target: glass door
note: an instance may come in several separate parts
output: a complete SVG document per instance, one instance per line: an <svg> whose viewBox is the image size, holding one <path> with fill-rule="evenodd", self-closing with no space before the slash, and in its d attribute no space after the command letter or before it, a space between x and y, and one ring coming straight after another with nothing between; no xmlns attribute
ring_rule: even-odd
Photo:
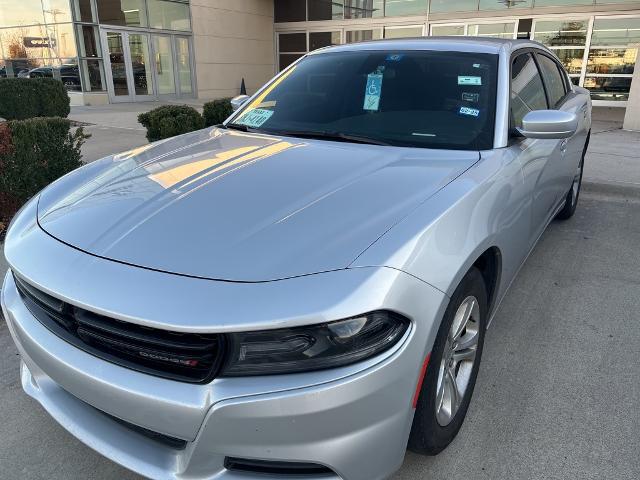
<svg viewBox="0 0 640 480"><path fill-rule="evenodd" d="M154 86L152 78L149 45L149 38L147 34L118 31L102 31L103 44L108 54L106 59L107 83L109 95L112 102L124 102L145 101L154 100Z"/></svg>
<svg viewBox="0 0 640 480"><path fill-rule="evenodd" d="M175 47L177 68L178 90L180 95L189 96L193 95L193 85L191 65L190 42L188 37L175 36Z"/></svg>
<svg viewBox="0 0 640 480"><path fill-rule="evenodd" d="M132 87L135 101L153 100L153 85L149 47L149 40L148 35L137 33L127 33L128 43L131 61Z"/></svg>
<svg viewBox="0 0 640 480"><path fill-rule="evenodd" d="M125 52L125 34L120 32L114 32L108 31L103 33L103 44L106 48L108 54L105 60L108 65L106 69L108 80L107 82L109 95L112 102L123 101L133 101L132 97L129 91L129 85L126 65L127 63Z"/></svg>
<svg viewBox="0 0 640 480"><path fill-rule="evenodd" d="M157 35L153 34L152 38L154 53L154 62L157 90L158 95L167 95L176 96L176 81L174 56L171 38L169 35Z"/></svg>

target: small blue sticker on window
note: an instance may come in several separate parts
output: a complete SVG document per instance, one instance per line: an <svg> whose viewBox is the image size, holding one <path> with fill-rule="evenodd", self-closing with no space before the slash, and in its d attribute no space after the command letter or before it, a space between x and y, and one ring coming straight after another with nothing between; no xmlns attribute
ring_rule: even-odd
<svg viewBox="0 0 640 480"><path fill-rule="evenodd" d="M478 109L463 106L459 109L458 113L461 115L476 117L478 117L480 113L480 110Z"/></svg>
<svg viewBox="0 0 640 480"><path fill-rule="evenodd" d="M386 61L400 61L403 57L405 55L401 54L390 54L386 56Z"/></svg>
<svg viewBox="0 0 640 480"><path fill-rule="evenodd" d="M364 99L363 110L378 111L381 95L383 76L381 73L372 73L367 76L367 81Z"/></svg>

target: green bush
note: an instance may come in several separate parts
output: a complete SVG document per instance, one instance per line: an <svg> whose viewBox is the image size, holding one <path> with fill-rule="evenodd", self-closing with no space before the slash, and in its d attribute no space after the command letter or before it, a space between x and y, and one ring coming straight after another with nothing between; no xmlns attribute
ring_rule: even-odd
<svg viewBox="0 0 640 480"><path fill-rule="evenodd" d="M218 99L204 104L203 113L204 120L207 127L220 124L230 116L233 111L230 101L230 98L224 98L222 99Z"/></svg>
<svg viewBox="0 0 640 480"><path fill-rule="evenodd" d="M5 78L0 80L0 117L9 120L19 120L36 117L67 117L70 111L70 99L61 81L53 78L35 78L31 79L21 78Z"/></svg>
<svg viewBox="0 0 640 480"><path fill-rule="evenodd" d="M147 130L146 138L150 141L154 141L175 136L204 128L204 119L197 110L192 107L184 105L180 106L169 105L156 108L148 112L139 115L138 120Z"/></svg>
<svg viewBox="0 0 640 480"><path fill-rule="evenodd" d="M71 134L71 121L60 118L34 118L21 121L16 120L0 124L0 235L17 209L31 197L53 181L81 165L81 147L88 135L85 135L81 127Z"/></svg>

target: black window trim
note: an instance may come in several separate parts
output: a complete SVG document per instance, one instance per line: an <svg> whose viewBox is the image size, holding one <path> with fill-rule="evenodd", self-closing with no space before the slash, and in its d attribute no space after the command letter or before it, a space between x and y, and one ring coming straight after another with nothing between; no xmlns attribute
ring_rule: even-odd
<svg viewBox="0 0 640 480"><path fill-rule="evenodd" d="M518 138L522 136L512 125L511 109L512 75L513 62L519 56L526 54L531 54L542 82L546 100L547 108L556 110L562 107L562 106L573 92L573 85L569 79L568 73L562 64L548 52L542 49L531 46L517 49L511 52L509 64L509 87L508 91L509 97L509 127L508 125L509 137ZM537 55L543 55L552 60L559 69L565 88L565 94L557 103L554 107L550 107L550 102L547 83L541 69Z"/></svg>
<svg viewBox="0 0 640 480"><path fill-rule="evenodd" d="M545 93L547 97L547 104L549 109L557 110L565 103L570 93L574 92L572 89L567 83L567 73L563 66L551 55L539 49L535 49L534 57L545 88ZM551 60L557 68L563 83L565 92L563 96L552 106L549 95L549 91L545 75L538 59L538 56L543 56Z"/></svg>
<svg viewBox="0 0 640 480"><path fill-rule="evenodd" d="M514 138L523 138L523 137L512 124L513 119L512 116L512 95L513 67L514 60L518 57L522 55L530 54L535 64L543 86L547 108L549 108L549 97L547 93L547 88L538 63L535 54L538 50L538 49L531 47L526 47L515 50L511 53L509 64L509 86L508 90L509 100L509 123L508 127L509 137Z"/></svg>

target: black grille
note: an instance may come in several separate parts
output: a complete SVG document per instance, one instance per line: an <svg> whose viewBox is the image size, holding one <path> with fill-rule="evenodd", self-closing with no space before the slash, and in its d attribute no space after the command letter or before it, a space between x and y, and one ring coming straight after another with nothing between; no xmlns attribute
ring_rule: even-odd
<svg viewBox="0 0 640 480"><path fill-rule="evenodd" d="M260 460L230 457L226 457L224 462L225 468L229 470L270 475L276 475L281 478L289 476L294 476L325 477L329 475L335 475L332 470L322 465L311 463Z"/></svg>
<svg viewBox="0 0 640 480"><path fill-rule="evenodd" d="M125 367L169 379L194 383L203 383L212 379L219 369L223 354L223 339L221 335L173 332L142 326L96 314L64 302L45 293L24 282L14 275L15 282L19 292L28 309L42 324L58 336L81 349L103 359Z"/></svg>
<svg viewBox="0 0 640 480"><path fill-rule="evenodd" d="M114 421L144 436L169 447L177 450L181 450L185 449L188 442L184 440L156 432L152 430L133 424L100 410L98 411Z"/></svg>

